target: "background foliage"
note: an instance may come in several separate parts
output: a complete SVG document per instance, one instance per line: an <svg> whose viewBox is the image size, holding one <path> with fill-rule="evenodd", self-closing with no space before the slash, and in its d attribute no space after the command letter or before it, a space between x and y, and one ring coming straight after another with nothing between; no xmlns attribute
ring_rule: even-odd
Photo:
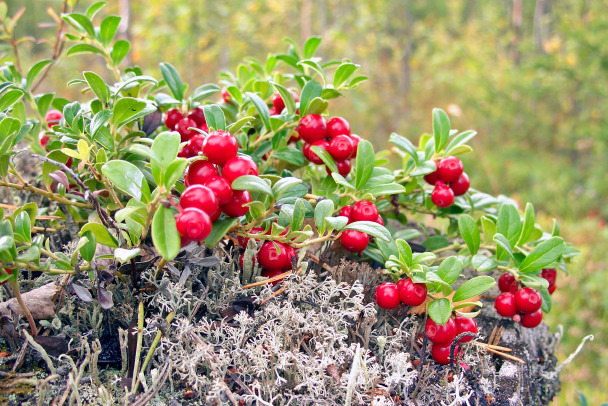
<svg viewBox="0 0 608 406"><path fill-rule="evenodd" d="M532 201L550 225L550 215L561 219L562 234L585 253L568 280L559 279L553 312L548 317L549 325L564 325L565 337L561 348L562 359L575 349L584 334L596 334L596 339L564 373L564 390L556 404L571 404L577 400L576 389L584 391L592 405L606 400L601 383L605 382L608 365L608 295L602 294L608 272L603 250L607 245L608 184L605 180L608 167L607 120L604 112L608 110L608 34L608 3L590 0L485 1L467 0L413 2L409 0L346 1L342 0L236 0L228 2L195 1L123 0L110 3L105 12L123 15L121 34L132 42L131 63L157 70L159 60L170 61L193 86L216 80L217 73L234 67L239 60L249 55L263 59L270 50L283 49L282 37L304 38L314 34L324 37L320 53L329 60L334 55L347 55L362 66L370 80L347 98L332 102L332 112L346 116L355 131L381 148L387 146L388 136L393 130L413 138L430 127L428 111L436 105L449 112L454 128L475 128L480 134L474 142L475 152L463 158L475 188L505 194L521 201ZM19 37L50 38L55 30L44 26L51 18L46 9L59 11L62 2L49 0L7 0L10 16L22 7L28 8L18 25ZM52 70L49 85L70 81L83 69L104 72L102 58L87 60L86 67L68 57ZM50 54L48 43L31 41L21 56L26 66ZM57 96L77 97L78 88L72 87ZM78 4L84 8L93 2L82 0Z"/></svg>

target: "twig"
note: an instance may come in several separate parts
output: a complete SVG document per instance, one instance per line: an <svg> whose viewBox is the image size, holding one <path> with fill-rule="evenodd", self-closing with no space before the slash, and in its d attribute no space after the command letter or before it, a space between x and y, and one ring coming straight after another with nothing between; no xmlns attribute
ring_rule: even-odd
<svg viewBox="0 0 608 406"><path fill-rule="evenodd" d="M34 341L33 337L28 334L27 331L23 330L22 332L26 339L29 343L41 356L43 358L52 374L56 374L56 370L50 358L47 353L42 346Z"/></svg>
<svg viewBox="0 0 608 406"><path fill-rule="evenodd" d="M32 335L35 337L37 334L37 328L34 320L32 315L27 306L23 300L20 291L19 284L16 280L11 280L10 284L13 289L15 296L15 298L20 306L29 323L32 330Z"/></svg>
<svg viewBox="0 0 608 406"><path fill-rule="evenodd" d="M249 284L242 287L243 290L259 286L261 286L277 281L281 280L292 274L292 271L288 271L279 275L269 278L265 279L261 281Z"/></svg>
<svg viewBox="0 0 608 406"><path fill-rule="evenodd" d="M499 355L508 359L521 363L525 363L525 361L519 358L495 350L485 347L486 351L487 351L494 354Z"/></svg>

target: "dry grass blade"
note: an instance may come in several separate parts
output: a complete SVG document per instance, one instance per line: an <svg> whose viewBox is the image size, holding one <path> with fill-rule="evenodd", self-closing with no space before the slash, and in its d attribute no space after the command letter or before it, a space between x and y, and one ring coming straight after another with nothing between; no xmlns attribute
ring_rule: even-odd
<svg viewBox="0 0 608 406"><path fill-rule="evenodd" d="M246 289L254 287L266 285L266 284L281 280L288 276L292 274L292 271L288 271L286 272L281 274L264 280L243 286L242 289Z"/></svg>

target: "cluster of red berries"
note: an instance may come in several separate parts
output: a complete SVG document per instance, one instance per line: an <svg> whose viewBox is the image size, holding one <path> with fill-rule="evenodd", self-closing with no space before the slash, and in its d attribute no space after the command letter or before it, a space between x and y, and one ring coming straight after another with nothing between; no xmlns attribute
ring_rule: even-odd
<svg viewBox="0 0 608 406"><path fill-rule="evenodd" d="M455 157L450 156L443 159L437 163L437 171L424 176L424 180L435 187L431 195L431 200L437 207L444 208L451 206L454 202L455 196L460 196L465 194L468 190L470 186L470 181L468 176L463 170L463 164L461 160Z"/></svg>
<svg viewBox="0 0 608 406"><path fill-rule="evenodd" d="M425 327L425 333L427 337L432 343L431 353L435 362L442 365L446 365L450 363L450 350L455 338L462 333L469 333L478 334L477 322L472 318L468 318L457 315L453 319L451 316L443 326L438 324L430 318L428 318ZM474 337L468 336L462 338L455 347L453 360L455 361L459 350L459 344L472 341Z"/></svg>
<svg viewBox="0 0 608 406"><path fill-rule="evenodd" d="M249 207L242 205L249 204L252 200L248 191L233 190L231 186L233 181L240 176L249 175L258 175L258 167L250 157L242 155L237 156L237 150L236 141L232 135L224 131L213 131L205 140L202 151L207 160L198 160L189 165L184 176L186 188L180 199L181 212L176 216L177 228L182 238L188 241L201 241L209 235L212 223L217 220L222 213L230 217L239 217L244 215L249 211Z"/></svg>
<svg viewBox="0 0 608 406"><path fill-rule="evenodd" d="M538 291L532 288L528 287L519 288L519 285L512 274L505 273L498 279L498 286L502 293L496 298L494 306L496 310L501 316L511 318L515 321L520 323L523 327L529 328L533 328L537 326L541 323L543 316L541 308L542 304L542 297Z"/></svg>
<svg viewBox="0 0 608 406"><path fill-rule="evenodd" d="M358 135L352 134L348 121L340 117L334 117L327 121L322 116L315 114L309 114L301 118L297 131L300 137L304 142L302 150L306 159L318 165L324 164L320 157L310 149L314 146L322 148L330 154L334 160L340 174L345 177L350 173L351 167L351 163L350 159L356 157L358 145L361 139ZM328 174L331 174L331 170L327 167Z"/></svg>
<svg viewBox="0 0 608 406"><path fill-rule="evenodd" d="M261 276L269 278L279 275L288 270L292 269L292 261L297 257L295 249L289 245L278 242L265 241L257 254L252 260L262 267ZM260 227L255 227L250 230L250 234L259 234L264 233L264 228ZM238 237L238 241L243 247L247 247L249 238ZM242 270L244 266L244 252L240 258L240 264ZM279 281L271 283L275 286ZM281 235L287 234L286 231ZM268 230L267 234L271 233Z"/></svg>
<svg viewBox="0 0 608 406"><path fill-rule="evenodd" d="M400 279L396 284L391 282L382 283L376 288L375 297L376 304L383 309L392 309L397 308L401 302L407 306L417 306L423 304L427 296L427 286L423 283L415 283L410 279Z"/></svg>
<svg viewBox="0 0 608 406"><path fill-rule="evenodd" d="M382 217L381 217L377 208L371 201L360 201L351 206L349 205L342 208L339 213L339 216L343 216L349 218L348 223L359 221L370 221L375 222L381 225L385 225ZM346 230L341 234L340 241L345 250L352 252L361 252L368 246L370 237L366 233L354 230Z"/></svg>
<svg viewBox="0 0 608 406"><path fill-rule="evenodd" d="M198 155L202 148L205 139L204 135L194 129L197 128L205 132L209 131L204 114L203 108L196 107L189 111L185 118L180 110L174 108L167 111L164 122L165 126L172 131L176 131L180 134L181 142L188 142L181 151L179 156L188 158Z"/></svg>

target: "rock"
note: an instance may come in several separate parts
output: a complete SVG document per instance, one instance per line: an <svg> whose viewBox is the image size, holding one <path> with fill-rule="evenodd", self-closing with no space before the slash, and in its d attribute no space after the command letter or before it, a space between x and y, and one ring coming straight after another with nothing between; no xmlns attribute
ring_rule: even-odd
<svg viewBox="0 0 608 406"><path fill-rule="evenodd" d="M54 282L41 286L41 287L22 294L22 298L35 320L44 320L52 318L56 313L54 300L61 289L60 285ZM24 314L20 306L15 298L14 298L1 303L0 304L0 313L4 315L10 316L11 311L24 317Z"/></svg>

